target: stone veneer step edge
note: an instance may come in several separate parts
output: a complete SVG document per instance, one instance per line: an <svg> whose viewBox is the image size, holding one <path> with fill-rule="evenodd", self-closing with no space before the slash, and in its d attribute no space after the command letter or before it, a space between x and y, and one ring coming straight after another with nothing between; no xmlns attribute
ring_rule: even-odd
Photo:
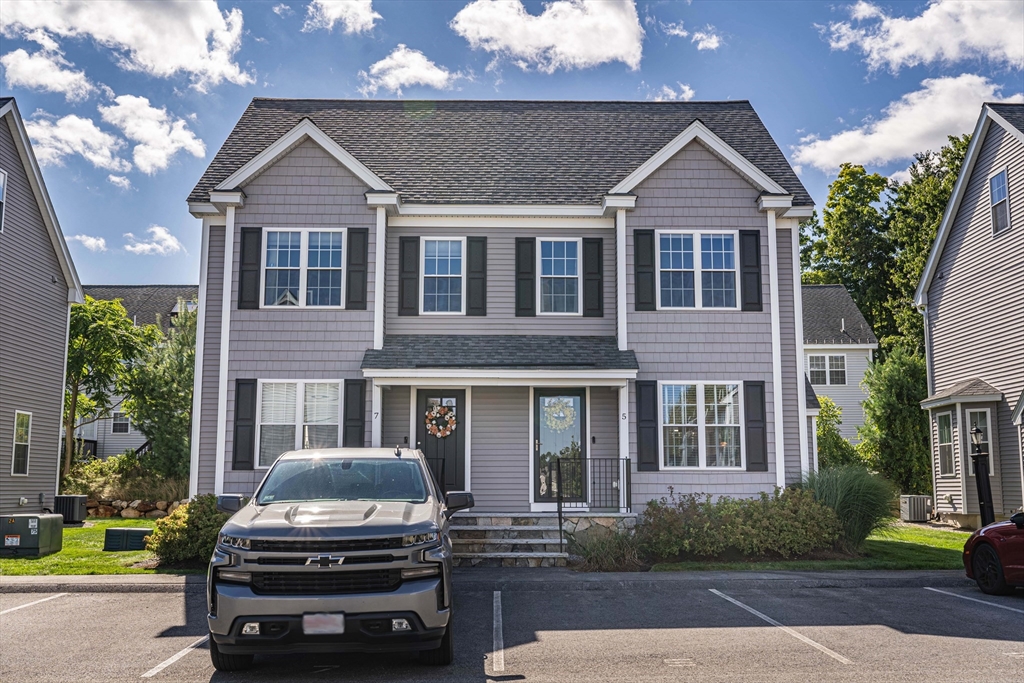
<svg viewBox="0 0 1024 683"><path fill-rule="evenodd" d="M569 553L551 552L513 553L464 553L454 552L452 558L459 559L503 559L507 558L511 559L522 558L520 559L539 558L567 558Z"/></svg>

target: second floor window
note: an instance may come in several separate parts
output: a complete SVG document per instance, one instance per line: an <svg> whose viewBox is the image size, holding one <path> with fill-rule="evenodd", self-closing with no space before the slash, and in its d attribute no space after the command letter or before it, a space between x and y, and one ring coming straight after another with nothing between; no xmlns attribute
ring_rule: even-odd
<svg viewBox="0 0 1024 683"><path fill-rule="evenodd" d="M269 230L265 232L264 267L264 306L339 307L343 306L343 252L344 230Z"/></svg>
<svg viewBox="0 0 1024 683"><path fill-rule="evenodd" d="M540 313L579 314L581 309L580 300L581 289L579 279L580 274L579 261L580 242L576 240L540 240Z"/></svg>
<svg viewBox="0 0 1024 683"><path fill-rule="evenodd" d="M992 222L992 232L997 233L1001 232L1009 227L1009 209L1007 179L1007 173L1005 169L989 178Z"/></svg>
<svg viewBox="0 0 1024 683"><path fill-rule="evenodd" d="M113 412L111 418L111 432L115 434L126 434L130 433L130 418L125 412Z"/></svg>
<svg viewBox="0 0 1024 683"><path fill-rule="evenodd" d="M462 313L465 287L463 285L463 260L464 244L462 239L424 239L423 244L423 292L422 313Z"/></svg>
<svg viewBox="0 0 1024 683"><path fill-rule="evenodd" d="M808 359L808 367L811 384L817 386L840 385L846 385L846 357L842 355L810 355Z"/></svg>
<svg viewBox="0 0 1024 683"><path fill-rule="evenodd" d="M737 308L736 235L732 233L661 232L658 239L659 307L664 309L685 308ZM699 247L699 254L694 253Z"/></svg>

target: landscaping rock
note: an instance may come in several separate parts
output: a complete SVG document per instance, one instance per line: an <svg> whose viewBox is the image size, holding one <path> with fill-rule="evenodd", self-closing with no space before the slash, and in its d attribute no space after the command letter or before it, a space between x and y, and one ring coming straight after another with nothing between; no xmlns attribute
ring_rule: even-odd
<svg viewBox="0 0 1024 683"><path fill-rule="evenodd" d="M141 513L136 509L128 507L121 511L120 516L124 518L131 519L136 519L142 517L142 513Z"/></svg>
<svg viewBox="0 0 1024 683"><path fill-rule="evenodd" d="M141 500L134 500L127 506L134 509L137 509L138 507L142 502Z"/></svg>
<svg viewBox="0 0 1024 683"><path fill-rule="evenodd" d="M155 504L157 510L164 511L168 509L169 505L169 501L157 501Z"/></svg>
<svg viewBox="0 0 1024 683"><path fill-rule="evenodd" d="M160 510L156 509L150 511L145 514L145 517L151 519L159 519L167 516L167 512Z"/></svg>
<svg viewBox="0 0 1024 683"><path fill-rule="evenodd" d="M149 502L142 501L137 505L132 504L134 508L141 513L147 513L151 511L156 509L155 505Z"/></svg>
<svg viewBox="0 0 1024 683"><path fill-rule="evenodd" d="M100 505L92 511L96 517L105 518L113 517L117 512L113 506L107 505Z"/></svg>
<svg viewBox="0 0 1024 683"><path fill-rule="evenodd" d="M167 510L168 514L171 514L180 507L180 503L176 501L170 504Z"/></svg>
<svg viewBox="0 0 1024 683"><path fill-rule="evenodd" d="M97 508L99 505L98 501L91 499L87 499L86 507L89 509Z"/></svg>

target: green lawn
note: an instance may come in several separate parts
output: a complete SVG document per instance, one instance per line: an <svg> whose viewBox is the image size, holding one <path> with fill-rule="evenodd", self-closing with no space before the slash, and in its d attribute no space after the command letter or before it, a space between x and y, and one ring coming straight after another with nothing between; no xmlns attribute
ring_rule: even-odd
<svg viewBox="0 0 1024 683"><path fill-rule="evenodd" d="M90 520L92 526L78 528L68 527L63 530L63 547L60 552L39 558L0 559L0 575L80 575L103 574L146 574L161 573L162 570L131 568L132 564L155 559L155 555L149 551L103 552L105 529L109 527L153 527L154 520L113 518ZM189 573L177 571L172 573Z"/></svg>
<svg viewBox="0 0 1024 683"><path fill-rule="evenodd" d="M885 532L872 535L865 543L859 556L846 559L762 561L756 562L685 562L656 564L651 571L744 570L766 571L777 570L807 571L856 569L869 570L906 570L963 569L962 550L969 533L899 525Z"/></svg>

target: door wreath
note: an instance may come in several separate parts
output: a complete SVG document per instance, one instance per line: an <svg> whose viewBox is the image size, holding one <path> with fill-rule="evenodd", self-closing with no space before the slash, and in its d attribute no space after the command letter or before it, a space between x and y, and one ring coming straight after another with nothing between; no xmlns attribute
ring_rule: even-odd
<svg viewBox="0 0 1024 683"><path fill-rule="evenodd" d="M544 418L546 426L553 431L559 433L563 432L575 424L576 418L576 411L573 405L572 399L565 397L558 397L545 400L544 413Z"/></svg>
<svg viewBox="0 0 1024 683"><path fill-rule="evenodd" d="M455 409L449 406L435 405L426 412L425 417L425 424L427 433L434 436L439 439L447 437L456 429L457 425Z"/></svg>

